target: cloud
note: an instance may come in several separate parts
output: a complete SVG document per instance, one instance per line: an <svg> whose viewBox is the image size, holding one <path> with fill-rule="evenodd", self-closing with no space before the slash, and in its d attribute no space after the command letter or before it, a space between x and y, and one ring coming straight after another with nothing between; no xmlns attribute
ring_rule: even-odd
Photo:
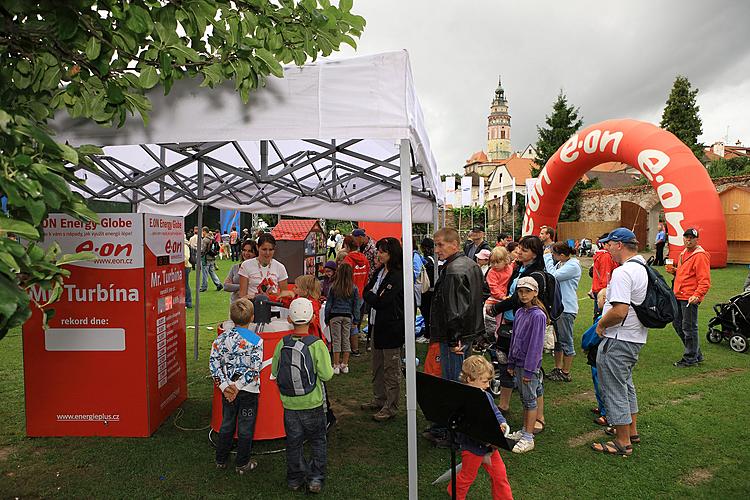
<svg viewBox="0 0 750 500"><path fill-rule="evenodd" d="M698 96L704 127L703 141L710 143L723 136L730 125L730 139L750 142L750 32L743 21L750 18L750 2L743 0L696 3L673 0L662 1L634 0L613 2L587 1L563 1L475 0L460 2L444 0L359 0L352 9L368 21L357 52L363 54L406 48L410 55L416 87L424 112L435 156L442 172L458 171L473 152L486 148L486 120L498 76L501 74L512 117L512 145L516 151L537 140L536 126L542 124L561 88L571 103L579 107L586 125L611 118L629 117L658 122L676 74L686 75L700 91Z"/></svg>

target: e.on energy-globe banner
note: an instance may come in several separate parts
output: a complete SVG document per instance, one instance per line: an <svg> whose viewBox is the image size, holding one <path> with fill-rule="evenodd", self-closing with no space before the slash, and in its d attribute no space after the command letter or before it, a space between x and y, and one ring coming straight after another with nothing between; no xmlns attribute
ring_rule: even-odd
<svg viewBox="0 0 750 500"><path fill-rule="evenodd" d="M182 256L182 218L157 217L170 223L179 234L179 250L173 258L167 247L152 251L145 249L144 236L154 232L143 223L155 216L140 214L99 214L99 222L82 222L62 214L52 214L43 223L45 247L57 242L64 253L90 251L96 255L96 259L65 266L72 273L65 281L60 299L49 307L56 311L43 329L41 312L34 306L31 319L24 325L23 336L27 434L31 436L101 435L118 436L148 436L186 396L185 353L184 277L177 281L174 273L183 273L185 269L172 263ZM170 274L177 283L170 286L153 286L147 279L148 274ZM148 309L149 302L167 302L168 293L171 307L169 313L153 316ZM49 292L36 287L28 292L40 305L48 301ZM165 369L160 372L159 353Z"/></svg>

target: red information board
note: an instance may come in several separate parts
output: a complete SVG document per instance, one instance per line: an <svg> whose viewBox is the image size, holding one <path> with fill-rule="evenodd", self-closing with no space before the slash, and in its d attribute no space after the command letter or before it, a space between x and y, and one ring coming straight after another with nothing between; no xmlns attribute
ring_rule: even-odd
<svg viewBox="0 0 750 500"><path fill-rule="evenodd" d="M90 250L98 256L95 260L68 265L72 275L66 279L61 299L52 305L56 312L43 329L41 311L35 308L32 317L23 327L23 346L27 436L149 436L187 398L184 289L183 218L139 214L100 214L100 223L84 223L62 214L52 214L43 224L46 246L58 242L64 254ZM45 303L48 292L34 287L30 292L38 302Z"/></svg>

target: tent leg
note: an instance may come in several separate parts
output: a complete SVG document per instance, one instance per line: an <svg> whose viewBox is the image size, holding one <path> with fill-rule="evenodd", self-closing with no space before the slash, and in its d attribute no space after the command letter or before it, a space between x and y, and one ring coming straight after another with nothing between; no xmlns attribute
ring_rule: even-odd
<svg viewBox="0 0 750 500"><path fill-rule="evenodd" d="M409 499L416 500L418 496L417 443L416 411L417 407L416 394L416 368L414 284L413 261L412 255L413 245L411 205L412 207L410 145L409 140L401 139L400 144L401 213L402 225L403 253L404 305L405 327L406 369L407 409L408 447L408 469Z"/></svg>
<svg viewBox="0 0 750 500"><path fill-rule="evenodd" d="M197 223L199 232L198 241L198 254L196 259L195 286L194 309L194 360L198 360L199 354L198 350L199 344L200 304L200 283L202 271L202 261L200 253L202 248L203 207L203 204L198 205Z"/></svg>

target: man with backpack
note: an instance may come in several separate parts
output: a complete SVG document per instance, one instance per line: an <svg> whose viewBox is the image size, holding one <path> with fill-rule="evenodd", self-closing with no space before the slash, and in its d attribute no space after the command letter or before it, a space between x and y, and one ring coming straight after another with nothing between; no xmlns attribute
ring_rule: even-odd
<svg viewBox="0 0 750 500"><path fill-rule="evenodd" d="M620 266L613 270L607 290L602 316L596 328L596 334L604 338L598 347L597 366L600 386L607 412L607 420L614 428L615 438L611 441L592 444L592 449L597 452L614 455L629 456L633 453L632 443L641 441L637 429L638 402L632 375L641 349L647 340L648 328L642 323L636 308L646 300L649 278L645 260L637 253L638 243L635 234L626 228L621 227L614 230L600 241Z"/></svg>
<svg viewBox="0 0 750 500"><path fill-rule="evenodd" d="M219 253L219 245L210 234L208 227L204 226L202 230L201 259L202 271L202 285L199 292L207 291L208 286L207 281L209 275L216 288L217 291L223 291L223 285L216 273L216 258Z"/></svg>
<svg viewBox="0 0 750 500"><path fill-rule="evenodd" d="M677 267L667 266L665 270L675 276L673 287L678 306L677 313L673 325L684 346L684 353L682 358L674 363L675 367L682 368L694 366L703 361L703 356L700 349L698 330L698 307L711 287L710 264L710 256L698 243L698 229L690 228L683 233L685 247L678 258Z"/></svg>

